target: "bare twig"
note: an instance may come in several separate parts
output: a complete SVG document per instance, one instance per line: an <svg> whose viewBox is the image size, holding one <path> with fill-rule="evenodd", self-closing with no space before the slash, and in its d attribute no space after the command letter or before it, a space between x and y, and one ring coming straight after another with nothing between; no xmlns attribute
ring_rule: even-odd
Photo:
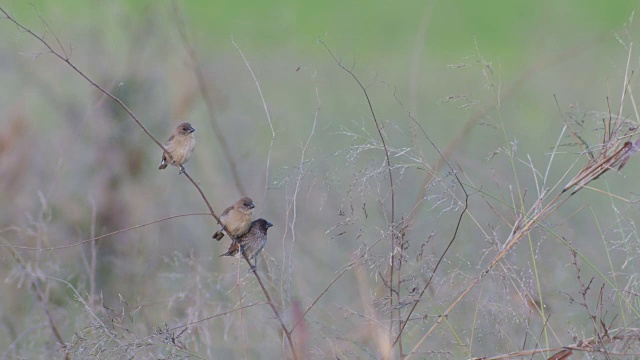
<svg viewBox="0 0 640 360"><path fill-rule="evenodd" d="M293 251L296 239L296 235L295 231L297 215L297 199L302 180L307 171L308 167L305 169L305 155L310 142L315 133L317 120L321 105L316 87L316 94L318 105L314 114L312 128L306 142L302 147L299 164L299 170L294 189L291 201L287 207L287 213L286 218L289 219L289 213L292 212L292 218L290 224L287 224L287 228L283 236L283 241L287 234L287 230L291 229L291 242L289 251L288 280L287 289L291 289L291 285L293 278ZM290 296L290 291L286 293ZM283 273L285 268L283 267Z"/></svg>
<svg viewBox="0 0 640 360"><path fill-rule="evenodd" d="M298 358L291 335L291 331L288 330L282 319L271 298L258 273L257 268L253 268L251 262L244 251L240 251L249 266L254 269L252 271L258 282L266 298L268 303L275 315L280 324L283 331L288 341L289 346L294 360L297 360Z"/></svg>
<svg viewBox="0 0 640 360"><path fill-rule="evenodd" d="M505 360L509 359L529 357L539 354L551 352L558 352L553 356L548 358L551 360L569 359L568 355L571 355L573 351L580 352L598 354L602 354L602 346L598 346L596 337L578 340L575 344L558 347L518 351L490 357L475 357L470 360ZM634 328L627 328L623 329L616 329L610 330L610 334L615 334L603 340L607 345L618 343L628 342L633 340L638 341L640 338L640 329ZM638 357L640 354L627 352L617 352L609 351L608 355L616 355L626 357Z"/></svg>
<svg viewBox="0 0 640 360"><path fill-rule="evenodd" d="M244 54L240 48L235 42L232 37L231 42L236 48L239 52L253 79L255 83L261 99L269 126L271 130L272 136L270 142L269 148L266 161L265 178L264 191L263 195L262 204L266 201L267 187L268 189L269 181L270 164L272 149L275 137L275 132L269 110L260 85L254 72ZM261 207L260 215L264 209L264 206Z"/></svg>
<svg viewBox="0 0 640 360"><path fill-rule="evenodd" d="M452 236L447 246L440 256L433 269L428 280L424 286L406 317L404 321L401 321L399 332L393 344L401 341L401 336L410 318L431 282L436 272L448 251L457 237L458 232L460 228L463 217L468 208L469 195L466 190L463 184L457 175L456 171L438 147L427 134L423 127L405 107L394 92L394 97L401 107L407 114L407 115L421 131L423 135L431 145L438 153L442 162L447 165L464 193L464 206L459 216ZM411 216L413 212L408 215Z"/></svg>
<svg viewBox="0 0 640 360"><path fill-rule="evenodd" d="M205 80L205 77L195 49L187 33L186 26L183 18L176 1L173 1L177 29L182 40L182 44L189 56L192 63L194 74L198 84L199 90L206 106L210 121L212 127L217 140L221 147L224 156L229 164L232 176L237 189L241 195L248 195L243 186L237 167L236 163L232 155L224 133L217 121L215 113L215 108Z"/></svg>
<svg viewBox="0 0 640 360"><path fill-rule="evenodd" d="M268 123L272 132L272 136L266 161L267 162L265 176L265 185L262 204L266 200L266 196L269 180L268 182L269 177L270 163L272 148L275 137L275 132L268 107L261 88L260 84L243 52L233 39L231 41L239 52L255 83L261 99L264 108ZM274 304L256 269L254 269L253 272L271 308L279 322L284 333L285 333L293 358L297 360L297 355L291 335L291 331L288 330ZM243 251L242 253L250 268L253 266ZM264 210L264 205L260 211Z"/></svg>
<svg viewBox="0 0 640 360"><path fill-rule="evenodd" d="M237 265L236 278L236 291L238 299L238 303L240 306L239 312L241 332L243 341L244 356L246 360L248 359L247 352L247 347L245 327L243 312L242 306L243 298L244 298L241 291L240 263L238 261Z"/></svg>
<svg viewBox="0 0 640 360"><path fill-rule="evenodd" d="M391 222L390 226L391 232L390 236L391 242L391 259L389 281L390 287L389 292L389 308L393 309L393 285L392 287L394 277L395 257L398 246L396 243L395 218L395 191L390 157L385 138L382 133L382 129L378 121L370 98L366 88L352 70L346 67L342 64L341 60L337 59L333 53L326 44L321 40L317 40L322 44L332 57L338 66L350 75L358 85L362 91L367 101L370 112L381 140L385 155L391 196ZM393 335L393 311L390 311L390 317L389 332L392 337Z"/></svg>
<svg viewBox="0 0 640 360"><path fill-rule="evenodd" d="M572 263L576 269L576 276L580 289L580 294L582 298L581 306L584 307L593 326L593 330L595 335L593 339L595 344L601 345L604 354L607 359L612 360L606 348L603 336L600 332L597 323L596 314L596 310L592 314L588 304L587 295L593 283L594 278L591 278L586 285L582 279L580 265L579 267L576 250L571 250L572 259ZM607 328L603 330L607 332Z"/></svg>
<svg viewBox="0 0 640 360"><path fill-rule="evenodd" d="M188 327L193 325L213 319L222 316L238 311L252 307L260 305L266 305L268 302L260 302L256 303L250 304L243 306L234 309L213 315L194 321L189 322L185 324L176 326L168 329L167 331L173 331ZM144 338L140 340L146 340L153 337L158 335L151 335Z"/></svg>
<svg viewBox="0 0 640 360"><path fill-rule="evenodd" d="M90 269L90 293L89 302L93 307L95 303L95 280L97 261L97 245L95 240L91 242L90 249L91 254ZM95 202L92 198L92 216L91 229L90 234L91 238L95 238L96 214L97 210Z"/></svg>
<svg viewBox="0 0 640 360"><path fill-rule="evenodd" d="M311 304L298 319L291 329L291 334L293 332L300 322L304 319L306 315L316 304L320 299L333 285L346 271L350 269L360 261L366 255L368 251L385 238L382 237L377 240L364 251L360 255L358 258L345 265L341 271L336 276L325 288L314 300Z"/></svg>
<svg viewBox="0 0 640 360"><path fill-rule="evenodd" d="M121 233L144 227L154 224L166 221L167 220L183 217L201 215L206 216L210 216L210 213L189 213L187 214L182 214L168 217L143 224L119 230L109 233L105 234L75 243L67 245L58 246L54 247L47 247L43 248L22 246L10 245L4 245L0 244L0 248L7 247L17 250L47 251L52 251L65 249L96 241L97 240Z"/></svg>

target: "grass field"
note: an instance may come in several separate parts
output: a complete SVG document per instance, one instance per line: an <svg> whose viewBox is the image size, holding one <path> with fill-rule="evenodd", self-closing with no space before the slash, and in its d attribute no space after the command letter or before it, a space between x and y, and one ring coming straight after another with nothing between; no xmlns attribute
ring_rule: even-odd
<svg viewBox="0 0 640 360"><path fill-rule="evenodd" d="M636 106L639 24L634 18L636 2L554 1L308 2L9 1L1 3L0 24L0 257L0 357L10 359L90 358L227 359L442 359L487 358L559 359L578 358L628 359L640 357L638 190L633 178L640 173L635 144L640 117ZM227 236L219 243L210 237L219 228L206 203L218 214L244 194L256 202L253 214L273 223L255 275L243 259L220 257L231 243ZM165 139L180 121L189 121L196 129L197 147L184 176L175 168L157 171Z"/></svg>

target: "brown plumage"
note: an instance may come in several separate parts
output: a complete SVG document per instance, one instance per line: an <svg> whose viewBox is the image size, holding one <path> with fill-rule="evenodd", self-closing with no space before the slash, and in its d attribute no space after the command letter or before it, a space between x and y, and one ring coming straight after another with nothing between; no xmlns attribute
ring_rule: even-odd
<svg viewBox="0 0 640 360"><path fill-rule="evenodd" d="M172 158L167 157L167 152L163 153L161 162L159 169L164 169L170 164L180 168L180 175L184 170L183 165L189 161L193 154L195 147L195 138L193 132L196 130L187 122L183 122L174 129L171 135L167 140L165 144L165 147Z"/></svg>
<svg viewBox="0 0 640 360"><path fill-rule="evenodd" d="M237 242L232 243L227 253L220 256L231 256L242 257L240 249L249 260L255 259L254 263L251 267L255 270L257 263L257 256L266 244L267 240L267 229L274 225L264 219L260 218L252 222L249 231L245 234L236 238Z"/></svg>
<svg viewBox="0 0 640 360"><path fill-rule="evenodd" d="M251 198L247 197L243 197L236 202L236 203L224 210L220 217L220 220L224 226L224 228L232 237L238 237L248 232L251 225L252 217L252 213L251 211L255 206ZM220 241L225 235L221 228L213 236L213 238Z"/></svg>

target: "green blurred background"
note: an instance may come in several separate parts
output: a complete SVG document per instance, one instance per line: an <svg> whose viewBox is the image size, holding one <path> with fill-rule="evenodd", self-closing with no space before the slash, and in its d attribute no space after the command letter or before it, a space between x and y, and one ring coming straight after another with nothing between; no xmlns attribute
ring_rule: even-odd
<svg viewBox="0 0 640 360"><path fill-rule="evenodd" d="M261 270L290 325L298 308L306 309L344 266L382 235L391 211L383 154L365 98L353 80L338 67L319 39L357 75L367 89L392 151L397 197L396 217L405 217L413 211L425 177L439 156L405 113L409 110L441 149L454 144L448 160L460 165L468 182L492 196L472 196L470 212L427 300L418 307L416 316L433 315L447 307L469 277L479 273L512 229L501 219L514 220L508 206L517 195L515 173L522 189L527 188L526 209L535 201L536 186L528 160L543 174L562 129L564 116L591 146L601 141L601 120L608 117L608 104L618 113L626 69L637 70L638 55L631 44L638 39L637 1L311 1L43 1L3 1L1 7L58 48L54 33L73 62L92 79L122 99L161 142L179 121L190 121L196 129L197 152L187 167L219 212L243 194L236 187L198 87L188 49L178 32L183 23L210 92L215 119L228 141L245 190L258 204L254 214L273 222ZM177 214L207 211L196 190L173 169L158 173L160 150L122 111L36 41L6 20L0 20L0 234L4 244L38 247L59 246ZM79 358L128 356L132 353L115 346L137 342L123 331L117 341L102 333L71 288L76 290L103 321L118 317L100 306L99 293L106 306L127 312L126 326L138 341L166 323L171 327L229 310L242 304L263 301L263 295L243 263L218 257L229 244L209 239L217 226L206 216L187 216L101 239L96 260L96 281L91 281L91 248L85 245L48 253L18 250L19 262L7 247L1 250L0 348L6 358L49 358L57 349L41 304L28 282L38 279L62 335ZM555 336L541 340L542 321L519 304L518 290L536 294L531 251L523 244L508 257L511 267L501 269L451 317L453 331L443 329L421 348L424 358L494 355L519 349L526 335L551 346L572 343L570 333L591 334L588 316L564 295L579 292L568 249L542 230L534 235L534 250ZM307 358L381 358L378 335L388 317L380 275L387 270L389 245L384 242L371 250L362 269L347 271L310 312L297 340ZM574 244L604 273L620 272L620 287L636 288L634 262L638 250L636 206L585 190L548 221L551 227ZM190 352L205 358L282 358L279 329L268 307L258 306L201 323L181 338ZM404 297L411 298L413 286L422 286L450 238L460 209L449 190L457 186L442 168L438 181L426 189L425 201L407 233ZM598 187L633 200L638 166L633 160L621 173L610 172ZM565 131L545 187L552 187L578 159L579 150ZM185 355L171 344L155 337L143 357ZM407 328L406 345L410 350L434 321L426 317ZM273 135L256 84L233 41L242 50L258 80L271 116ZM638 121L627 96L621 115L636 125ZM504 148L517 147L515 172ZM104 352L95 356L82 349L83 340ZM608 304L612 313L623 314L613 294ZM612 261L601 255L609 248ZM570 176L585 162L580 159ZM633 77L629 89L638 89Z"/></svg>

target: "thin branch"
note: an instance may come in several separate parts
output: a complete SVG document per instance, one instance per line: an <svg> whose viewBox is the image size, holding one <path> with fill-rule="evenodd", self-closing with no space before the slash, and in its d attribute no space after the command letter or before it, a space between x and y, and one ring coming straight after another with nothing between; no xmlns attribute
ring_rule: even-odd
<svg viewBox="0 0 640 360"><path fill-rule="evenodd" d="M249 267L253 269L252 271L258 282L266 298L268 303L275 315L280 324L282 329L285 334L294 360L298 360L297 354L295 350L293 341L291 335L291 331L288 330L282 319L271 298L258 273L257 268L253 268L251 262L244 251L241 251L241 253L249 266Z"/></svg>
<svg viewBox="0 0 640 360"><path fill-rule="evenodd" d="M245 360L249 359L248 358L247 353L247 343L244 318L242 308L240 308L239 311L240 323L241 331L243 342L243 347ZM241 306L244 298L242 295L241 288L240 265L237 261L236 282L236 291L239 305Z"/></svg>
<svg viewBox="0 0 640 360"><path fill-rule="evenodd" d="M65 249L77 246L97 240L121 233L140 228L172 219L177 218L190 216L201 215L211 216L211 213L204 213L193 213L176 215L157 220L147 223L119 230L95 237L72 244L53 247L42 248L34 247L21 246L9 245L1 245L0 243L0 248L7 247L13 249L22 250L45 251L52 251Z"/></svg>
<svg viewBox="0 0 640 360"><path fill-rule="evenodd" d="M405 107L394 92L394 97L401 107L407 114L407 115L421 131L423 135L431 145L438 153L440 157L440 161L444 162L448 166L463 192L465 197L463 210L462 210L456 223L456 226L450 241L436 263L427 282L421 291L405 319L401 324L398 335L393 344L401 341L401 336L410 318L431 282L436 272L448 251L457 237L464 214L467 213L469 196L463 184L457 175L456 171L436 144L431 139L427 134L423 127Z"/></svg>
<svg viewBox="0 0 640 360"><path fill-rule="evenodd" d="M570 355L572 350L587 353L602 354L603 348L597 344L596 336L588 339L580 339L574 344L549 348L542 348L527 350L523 350L490 357L475 357L470 360L502 360L533 356L538 354L542 354L552 352L558 353L548 359L567 359L570 357L561 357L562 354ZM640 329L636 328L629 328L625 329L613 329L608 332L612 334L615 333L615 335L609 337L604 341L607 345L635 340L637 341L640 337ZM639 353L621 352L613 352L609 351L608 354L613 355L620 355L626 358L640 355Z"/></svg>
<svg viewBox="0 0 640 360"><path fill-rule="evenodd" d="M204 74L195 49L188 36L185 23L176 1L173 4L174 8L176 24L177 29L182 40L182 44L189 56L192 63L194 74L197 81L200 93L205 103L214 134L221 147L224 156L229 164L232 176L237 189L241 195L248 195L242 183L237 167L237 165L232 155L223 130L220 127L216 119L214 105L206 83Z"/></svg>
<svg viewBox="0 0 640 360"><path fill-rule="evenodd" d="M265 185L262 204L264 204L267 192L272 148L275 136L275 132L268 107L259 83L255 74L244 54L240 48L232 38L231 41L239 52L255 83L260 96L271 131L272 135L266 162ZM297 355L291 335L291 333L287 328L283 321L274 304L256 269L254 269L253 272L271 308L279 322L283 331L286 335L293 359L297 360ZM244 252L241 252L251 269L252 265ZM261 210L262 211L264 209L264 205Z"/></svg>
<svg viewBox="0 0 640 360"><path fill-rule="evenodd" d="M625 75L622 92L621 93L620 105L618 110L617 119L621 119L624 104L624 100L626 96L630 81L631 81L631 77L629 74L629 70L632 57L632 53L633 43L630 43L628 52L627 61L625 69Z"/></svg>
<svg viewBox="0 0 640 360"><path fill-rule="evenodd" d="M299 164L299 170L291 200L287 207L287 220L289 217L289 213L292 212L292 218L291 223L286 226L291 229L291 242L289 250L288 273L288 284L287 289L291 290L291 285L293 278L293 251L296 239L295 227L297 216L297 198L302 180L307 171L308 167L305 170L305 154L311 140L315 132L317 120L321 105L316 87L316 95L318 103L313 119L312 128L306 142L302 147ZM290 296L290 290L286 294ZM288 231L285 231L285 238ZM284 272L284 266L283 268L283 274Z"/></svg>
<svg viewBox="0 0 640 360"><path fill-rule="evenodd" d="M268 302L260 302L256 303L250 304L244 306L220 313L197 320L189 322L185 324L176 326L168 329L169 332L177 330L184 328L206 321L238 311L255 306L260 305L266 305ZM149 339L153 337L158 336L154 334L146 337L146 338L141 339L141 341Z"/></svg>
<svg viewBox="0 0 640 360"><path fill-rule="evenodd" d="M271 159L272 149L275 137L275 132L269 110L260 85L254 72L244 54L240 48L235 42L232 37L231 42L236 48L239 52L253 79L255 83L261 99L269 126L271 130L272 135L266 160L265 181L262 203L263 205L265 203L266 199L267 190L269 182L270 163ZM263 206L260 213L261 215L264 208Z"/></svg>
<svg viewBox="0 0 640 360"><path fill-rule="evenodd" d="M91 258L89 271L90 273L89 277L90 283L89 302L93 307L95 303L95 294L97 258L97 245L95 240L91 242L90 251ZM92 217L90 234L91 238L95 238L95 228L97 220L97 207L92 197L91 201L92 209Z"/></svg>
<svg viewBox="0 0 640 360"><path fill-rule="evenodd" d="M349 264L345 265L343 269L325 288L316 298L308 308L304 312L297 321L291 329L291 334L300 322L304 319L306 315L316 304L320 299L330 288L346 271L350 269L362 259L366 255L368 251L383 239L383 237L381 237L370 246L356 259L350 262Z"/></svg>
<svg viewBox="0 0 640 360"><path fill-rule="evenodd" d="M389 178L391 198L391 232L390 236L391 240L391 263L389 280L389 284L393 284L395 261L395 255L397 248L395 230L395 194L391 163L389 153L386 142L382 132L382 129L378 121L366 88L360 81L358 77L353 72L353 66L350 70L344 66L341 61L337 59L333 53L326 44L321 40L317 40L322 44L332 57L338 66L350 75L356 82L362 91L367 101L377 131L381 139L386 159L387 166L387 170ZM389 308L393 309L393 285L390 286L389 303ZM393 322L390 320L389 329L390 334L392 334L393 328ZM390 313L390 319L393 319L393 310Z"/></svg>

